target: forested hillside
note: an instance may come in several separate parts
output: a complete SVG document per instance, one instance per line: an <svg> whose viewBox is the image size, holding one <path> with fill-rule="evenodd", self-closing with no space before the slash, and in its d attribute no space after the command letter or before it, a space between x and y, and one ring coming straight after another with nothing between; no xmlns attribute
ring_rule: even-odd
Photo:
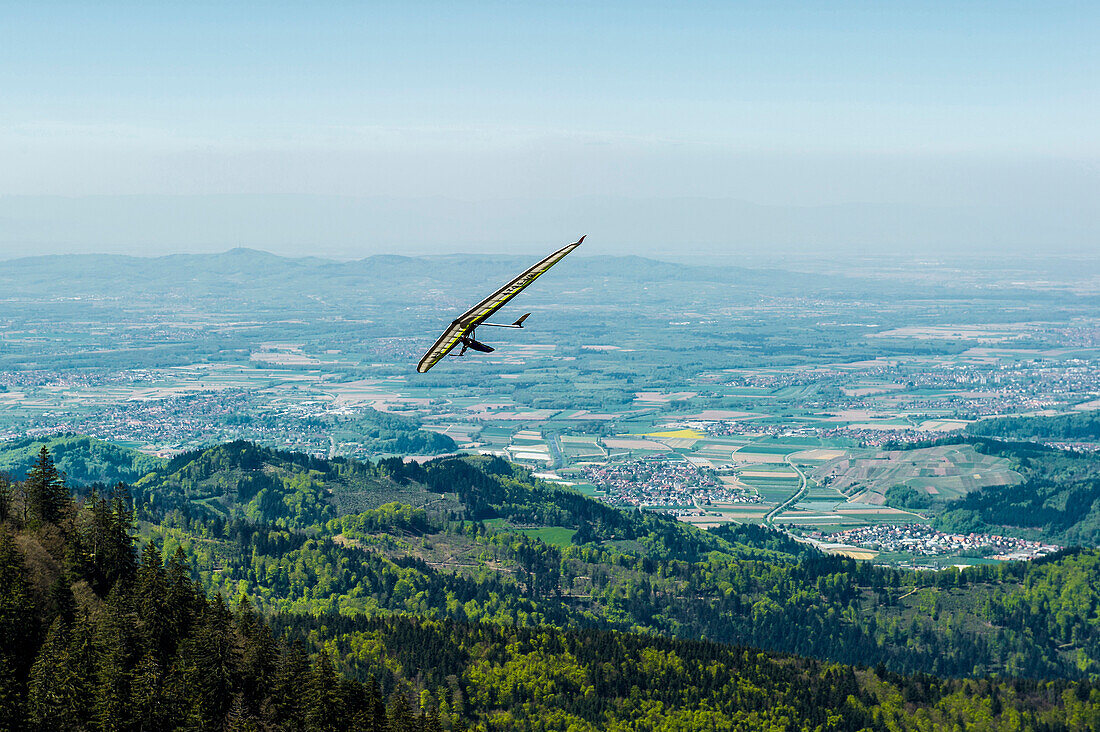
<svg viewBox="0 0 1100 732"><path fill-rule="evenodd" d="M1013 440L1033 440L1091 442L1100 441L1100 411L1085 411L1080 413L1051 416L1014 416L980 420L969 425L966 430L969 434Z"/></svg>
<svg viewBox="0 0 1100 732"><path fill-rule="evenodd" d="M61 435L44 439L27 438L0 444L0 474L5 474L11 479L22 480L33 465L42 446L46 446L58 468L73 485L86 485L96 483L107 485L119 482L133 482L164 464L163 460L107 442L83 435Z"/></svg>
<svg viewBox="0 0 1100 732"><path fill-rule="evenodd" d="M369 463L325 460L267 450L243 441L180 456L131 486L140 533L161 543L169 555L184 547L205 590L233 598L245 593L263 613L298 613L374 617L409 614L456 621L602 628L742 644L847 663L882 663L893 671L979 677L992 672L1036 678L1080 677L1100 670L1100 631L1091 608L1100 606L1100 556L1094 551L1072 552L1048 562L999 565L933 574L897 571L821 554L778 533L747 526L703 532L657 513L617 510L568 489L534 480L525 470L493 458L449 457L420 465L392 459Z"/></svg>
<svg viewBox="0 0 1100 732"><path fill-rule="evenodd" d="M419 611L316 613L281 612L264 619L247 592L228 597L203 591L211 576L196 582L196 557L135 537L136 517L124 487L73 501L45 450L25 481L0 492L0 704L0 728L60 730L256 729L302 730L563 729L770 729L839 730L874 729L1094 729L1100 722L1100 691L1087 682L944 680L925 675L910 676L712 643L602 630L595 615L580 622L504 623L437 617L448 599L422 597ZM328 521L356 538L324 540L273 527L251 533L254 554L268 548L278 576L282 550L325 543L351 553L341 573L376 554L386 585L365 592L406 593L384 573L403 566L436 578L423 560L390 561L387 546L422 544L437 519L429 511L391 504ZM543 599L528 577L518 580L452 577L453 588L466 585L476 606L500 592L536 607ZM490 512L507 513L542 502L517 502L522 478L491 462L481 491ZM785 553L792 567L811 560L805 551L768 532L748 530L715 539L731 548L754 542L760 566ZM214 518L190 524L195 545L239 546L249 524ZM628 567L624 557L636 557L634 571L686 572L697 560L650 560L587 543L576 550L607 554L604 565ZM514 551L545 552L537 538L524 545L518 533L480 529L482 552L496 542L512 542ZM1068 574L1080 571L1078 558L1049 564ZM370 466L398 482L404 466ZM139 509L144 532L154 529L146 505ZM612 531L645 526L630 515ZM496 480L515 483L511 494L490 488ZM203 456L195 456L165 471L173 475ZM184 504L171 510L178 518L187 512Z"/></svg>
<svg viewBox="0 0 1100 732"><path fill-rule="evenodd" d="M946 531L1004 533L1028 536L1071 546L1096 546L1100 541L1100 454L1061 450L1031 442L1003 442L992 438L965 438L978 452L1009 458L1014 469L1023 477L1023 481L1014 485L985 487L941 506L935 522L936 527Z"/></svg>

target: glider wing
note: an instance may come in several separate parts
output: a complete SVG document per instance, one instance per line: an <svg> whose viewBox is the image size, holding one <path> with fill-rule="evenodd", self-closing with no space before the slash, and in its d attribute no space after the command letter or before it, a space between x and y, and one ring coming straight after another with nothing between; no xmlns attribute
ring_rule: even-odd
<svg viewBox="0 0 1100 732"><path fill-rule="evenodd" d="M435 343L425 354L418 365L417 372L425 373L455 347L464 336L502 307L535 280L582 243L584 239L583 235L577 242L568 245L554 252L526 270L453 321Z"/></svg>

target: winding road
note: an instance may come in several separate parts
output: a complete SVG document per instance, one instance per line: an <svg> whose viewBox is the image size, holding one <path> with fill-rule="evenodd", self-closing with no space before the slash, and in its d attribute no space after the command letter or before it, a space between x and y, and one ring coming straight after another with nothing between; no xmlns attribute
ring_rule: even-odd
<svg viewBox="0 0 1100 732"><path fill-rule="evenodd" d="M782 503L778 505L764 516L764 524L771 526L775 517L799 501L807 491L809 484L807 477L803 471L792 461L790 455L786 455L783 459L793 468L800 478L800 483L795 493Z"/></svg>

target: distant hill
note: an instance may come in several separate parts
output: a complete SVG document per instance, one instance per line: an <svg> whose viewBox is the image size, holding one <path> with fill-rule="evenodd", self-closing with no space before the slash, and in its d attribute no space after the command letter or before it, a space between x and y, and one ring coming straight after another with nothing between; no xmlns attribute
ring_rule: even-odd
<svg viewBox="0 0 1100 732"><path fill-rule="evenodd" d="M1100 410L1095 410L1055 416L1004 417L980 420L967 426L966 433L1012 440L1057 441L1078 442L1100 442Z"/></svg>
<svg viewBox="0 0 1100 732"><path fill-rule="evenodd" d="M696 531L669 517L649 512L625 512L590 499L573 490L531 479L527 471L497 458L473 456L438 459L423 466L393 458L374 463L343 459L325 460L239 441L179 455L130 486L136 504L155 517L178 509L193 516L275 523L280 526L301 529L342 516L374 510L395 503L429 511L438 519L450 517L476 521L502 521L521 526L563 528L574 534L577 542L596 541L632 542L653 557L696 559L714 550L757 556L774 556L770 550L754 551L708 533Z"/></svg>
<svg viewBox="0 0 1100 732"><path fill-rule="evenodd" d="M458 444L449 436L433 431L420 429L422 423L410 417L363 408L352 415L333 418L333 428L339 434L347 435L347 439L358 442L373 455L436 455L458 451Z"/></svg>
<svg viewBox="0 0 1100 732"><path fill-rule="evenodd" d="M341 309L398 297L404 304L440 303L440 293L431 291L441 286L463 299L501 281L530 265L536 257L499 255L454 255L417 257L377 255L347 262L312 257L288 258L252 249L237 248L218 254L183 254L149 257L118 255L50 255L6 260L0 275L0 286L13 297L52 298L62 291L67 298L117 297L124 293L143 298L218 298L230 303L244 300L285 306L288 298L295 298L295 307ZM843 293L849 297L896 294L896 283L857 277L818 277L813 274L725 265L687 265L634 256L606 256L582 249L577 252L584 266L560 267L545 276L570 289L600 287L586 292L584 298L634 299L637 283L662 284L671 290L650 293L650 297L678 297L702 287L738 285L736 291L723 290L725 298L753 300L760 293L796 295ZM918 286L923 294L951 295L951 286ZM529 302L552 301L546 293L535 289L525 295ZM303 295L321 296L321 301L299 301ZM958 290L959 296L975 293Z"/></svg>
<svg viewBox="0 0 1100 732"><path fill-rule="evenodd" d="M64 472L69 484L82 485L101 483L107 485L122 482L131 483L145 475L162 467L166 461L137 451L87 436L64 435L45 438L27 438L0 444L0 473L5 473L15 480L22 480L33 464L42 446L46 446L60 470Z"/></svg>
<svg viewBox="0 0 1100 732"><path fill-rule="evenodd" d="M1033 443L1013 443L972 437L978 451L1010 458L1025 481L1014 485L985 487L944 505L935 522L936 527L948 531L1021 534L1065 545L1096 546L1100 541L1100 454L1064 451Z"/></svg>
<svg viewBox="0 0 1100 732"><path fill-rule="evenodd" d="M188 514L273 523L283 526L301 528L331 519L341 514L376 508L394 501L418 507L434 501L442 508L458 508L458 503L442 501L439 494L429 492L422 484L404 479L401 458L375 464L339 459L327 461L300 454L264 448L249 442L238 441L178 455L132 485L131 490L136 504L156 516L178 509Z"/></svg>
<svg viewBox="0 0 1100 732"><path fill-rule="evenodd" d="M1008 485L988 485L949 501L930 500L903 486L892 488L886 495L895 505L929 512L934 516L933 525L943 531L966 533L974 532L1013 535L1068 546L1100 546L1100 453L1065 450L1030 441L1012 441L976 435L957 434L936 440L905 445L891 444L890 449L913 450L942 445L969 445L979 453L1007 459L1009 467L1023 479ZM1002 423L1005 432L1018 429L1029 433L1033 431L1027 419L1014 426L1013 420L1005 419ZM1064 428L1075 423L1067 420L1054 422L1051 429Z"/></svg>

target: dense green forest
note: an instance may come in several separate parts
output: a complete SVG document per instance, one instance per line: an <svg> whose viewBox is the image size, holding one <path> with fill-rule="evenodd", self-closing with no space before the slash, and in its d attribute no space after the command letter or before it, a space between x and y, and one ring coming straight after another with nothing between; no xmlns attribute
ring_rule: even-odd
<svg viewBox="0 0 1100 732"><path fill-rule="evenodd" d="M781 729L804 730L981 729L1093 729L1100 724L1100 690L1087 681L947 680L816 660L703 641L615 631L596 621L522 623L429 616L436 598L421 612L261 612L248 593L208 593L196 557L137 537L139 523L149 530L148 504L134 508L124 487L86 490L74 500L45 449L26 479L0 492L0 728L41 730L275 729L279 730L596 729ZM421 541L444 520L431 510L390 503L326 522L355 540ZM709 541L753 557L750 572L782 557L795 566L823 559L777 533L745 526ZM251 527L253 553L265 546L273 558L318 538L213 516L197 523L211 544L226 545L212 530L218 524L241 538ZM488 477L471 491L484 499L479 510L501 514L536 508L541 500L518 501L519 492L493 490L494 483L525 482L509 465L458 461ZM608 548L608 542L636 539L590 541L566 551L588 551L624 565L623 557L654 562L651 576L700 561L707 540L687 541L670 553L697 558L652 560ZM475 604L490 602L496 589L536 606L539 598L529 575L523 584L454 577L452 590L465 583ZM511 543L513 552L545 552L542 542L459 519L489 546ZM592 510L593 532L640 533L646 523L633 515L611 523ZM398 462L369 466L395 482L434 479ZM1090 564L1078 556L1047 564L1070 576ZM174 475L204 456L193 456L163 469ZM429 571L424 561L391 562L387 565ZM345 545L362 560L383 553ZM259 453L264 460L311 460ZM580 505L561 510L588 516ZM236 445L228 452L248 452L251 446Z"/></svg>
<svg viewBox="0 0 1100 732"><path fill-rule="evenodd" d="M981 420L970 424L965 431L969 434L1013 440L1037 440L1095 442L1100 441L1100 411L1088 411L1073 414L1033 417L1015 416Z"/></svg>
<svg viewBox="0 0 1100 732"><path fill-rule="evenodd" d="M892 671L975 677L995 673L1036 678L1081 677L1100 672L1100 631L1093 608L1100 607L1100 556L1093 550L1067 552L1052 561L988 566L935 574L897 571L821 554L772 531L739 525L704 533L664 515L615 509L565 488L534 480L527 471L495 458L447 457L421 465L392 459L369 462L319 459L238 442L179 456L131 486L140 535L157 540L169 555L184 547L204 589L231 597L247 595L261 612L376 617L411 614L455 621L599 628L748 645L847 663L882 663Z"/></svg>
<svg viewBox="0 0 1100 732"><path fill-rule="evenodd" d="M744 525L703 532L656 513L617 510L568 489L533 480L526 471L495 458L450 457L427 463L328 461L235 443L180 457L132 487L143 532L172 549L181 545L193 556L198 575L209 590L250 595L263 611L378 616L411 613L460 621L589 626L744 644L849 663L881 662L894 671L980 676L991 672L1045 678L1100 672L1100 631L1091 608L1100 606L1095 588L1100 556L1094 551L1069 552L1054 562L984 566L935 574L896 571L817 553L776 533ZM541 526L574 530L570 542L554 544L539 539Z"/></svg>
<svg viewBox="0 0 1100 732"><path fill-rule="evenodd" d="M65 473L67 480L74 485L84 485L96 483L111 484L122 482L130 483L162 466L164 461L137 451L125 449L114 444L83 435L61 435L42 439L27 438L0 444L0 473L16 480L22 480L33 465L42 446L46 446L59 470Z"/></svg>
<svg viewBox="0 0 1100 732"><path fill-rule="evenodd" d="M931 508L935 502L933 497L926 492L905 484L897 484L889 488L885 494L885 501L886 505L897 508L911 510L921 510Z"/></svg>

